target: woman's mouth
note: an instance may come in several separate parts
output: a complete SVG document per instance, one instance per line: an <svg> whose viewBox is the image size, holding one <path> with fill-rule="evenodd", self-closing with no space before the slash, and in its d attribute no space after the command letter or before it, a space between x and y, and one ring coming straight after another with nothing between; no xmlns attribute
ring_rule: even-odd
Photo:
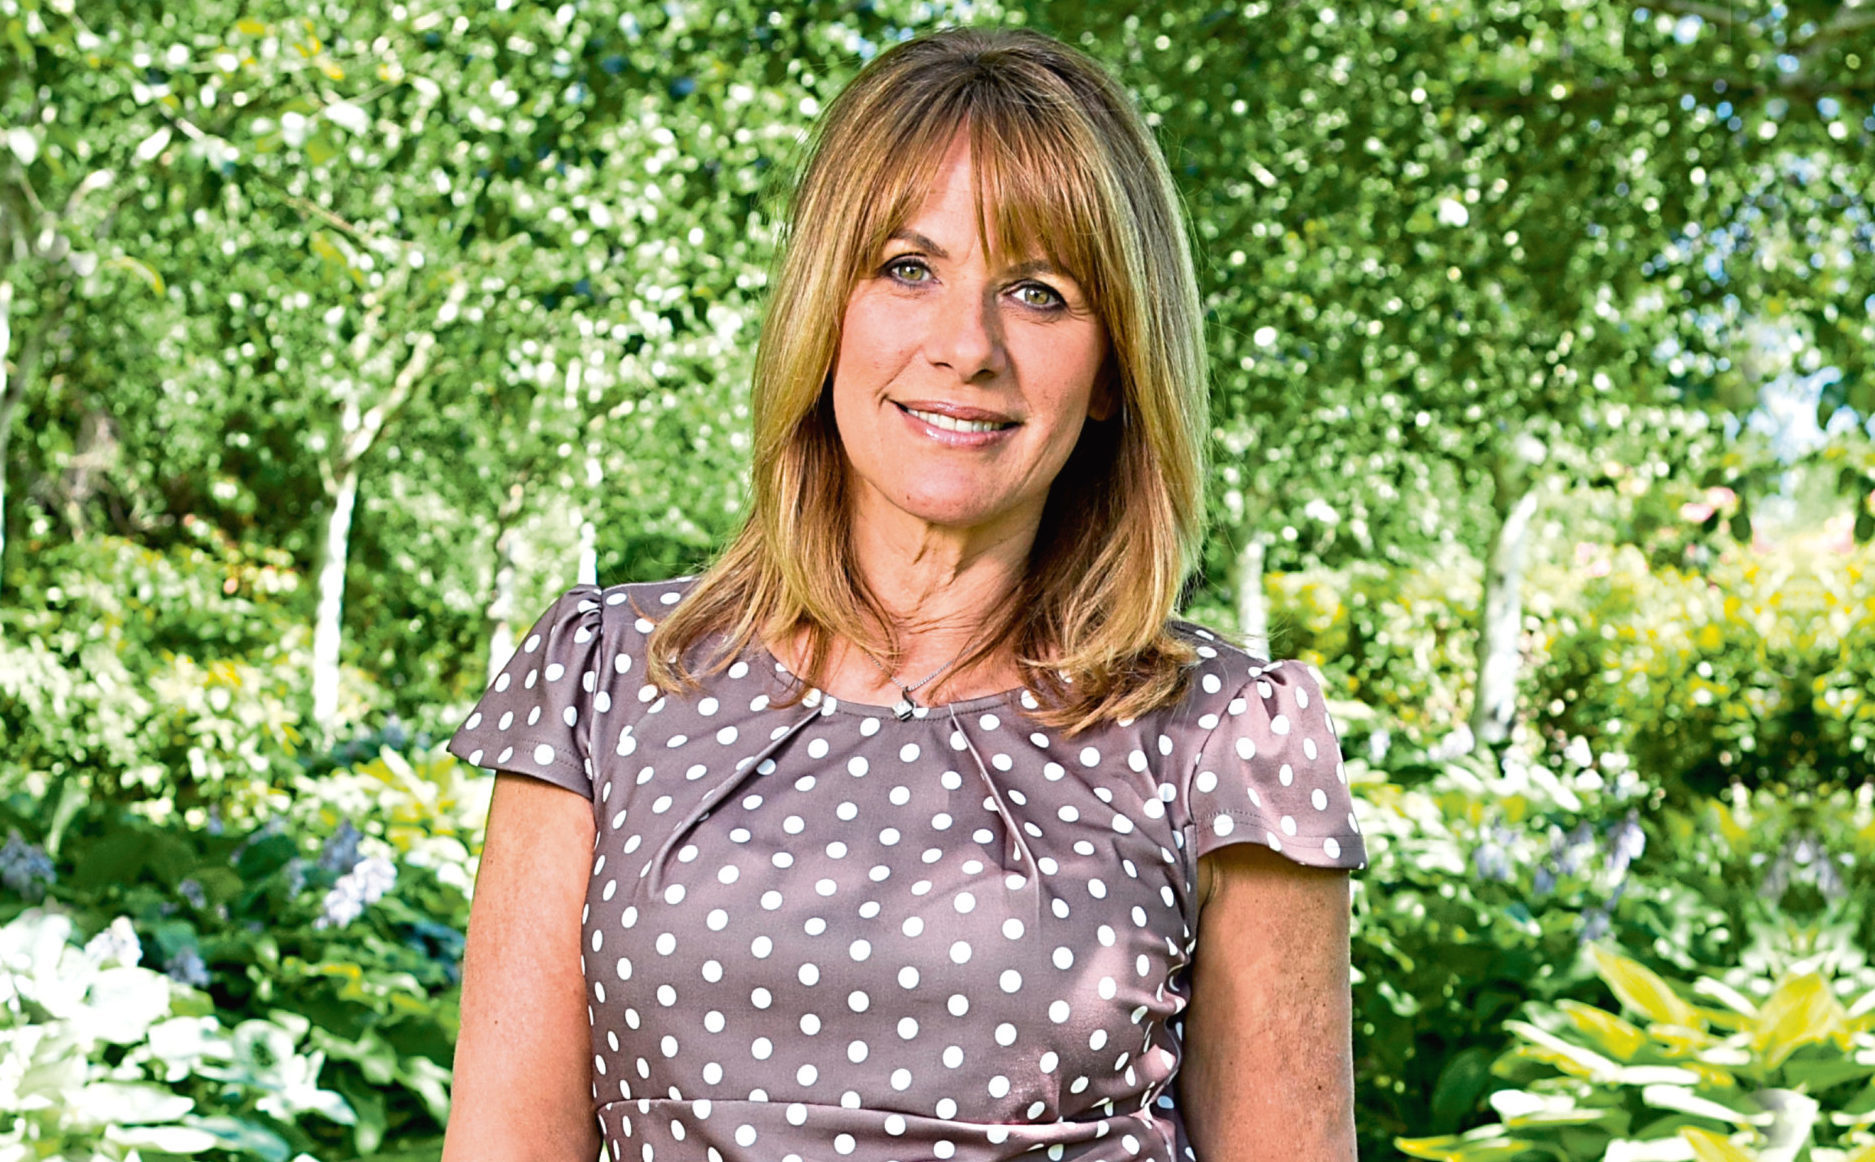
<svg viewBox="0 0 1875 1162"><path fill-rule="evenodd" d="M978 409L947 407L943 410L895 402L894 406L908 416L939 431L964 435L984 435L1004 431L1018 426L1017 421L1005 419Z"/></svg>

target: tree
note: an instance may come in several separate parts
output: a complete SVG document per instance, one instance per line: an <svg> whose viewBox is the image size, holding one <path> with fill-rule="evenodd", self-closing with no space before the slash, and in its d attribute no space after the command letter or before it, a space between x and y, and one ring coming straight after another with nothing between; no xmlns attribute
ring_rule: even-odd
<svg viewBox="0 0 1875 1162"><path fill-rule="evenodd" d="M1866 260L1871 132L1864 114L1875 85L1870 16L1846 6L1462 2L1387 8L1248 4L1240 12L1193 5L1151 12L1037 3L1027 9L1038 22L1107 51L1156 117L1195 220L1211 316L1226 534L1240 546L1266 545L1286 563L1354 553L1399 559L1434 550L1455 517L1465 544L1488 562L1472 728L1487 743L1505 739L1513 720L1522 561L1540 487L1554 475L1597 464L1610 413L1663 418L1652 452L1671 462L1681 411L1748 411L1759 387L1738 373L1745 325L1758 315L1793 317L1805 343L1852 382L1866 382L1874 327L1851 269Z"/></svg>

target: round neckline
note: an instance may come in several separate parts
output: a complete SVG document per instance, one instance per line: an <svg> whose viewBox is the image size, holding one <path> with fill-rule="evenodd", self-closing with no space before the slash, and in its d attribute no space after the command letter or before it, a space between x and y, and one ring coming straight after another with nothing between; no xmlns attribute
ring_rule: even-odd
<svg viewBox="0 0 1875 1162"><path fill-rule="evenodd" d="M925 721L948 712L965 712L1009 705L1025 693L1032 693L1023 685L993 693L935 705L914 702L921 713L915 712L910 719L900 719L892 707L843 698L811 685L799 704L808 709L820 707L824 713L845 713L857 716L884 719L908 724ZM804 684L803 679L785 666L756 634L751 636L751 654L792 689L800 689Z"/></svg>

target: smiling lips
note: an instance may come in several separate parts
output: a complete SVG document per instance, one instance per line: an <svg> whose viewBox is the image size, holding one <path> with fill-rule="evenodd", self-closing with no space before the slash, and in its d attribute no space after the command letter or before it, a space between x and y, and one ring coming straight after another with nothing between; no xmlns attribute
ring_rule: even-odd
<svg viewBox="0 0 1875 1162"><path fill-rule="evenodd" d="M984 437L1012 429L1017 426L1017 422L997 413L946 403L919 401L904 403L893 401L895 406L905 415L935 431L955 435L945 442L980 443ZM976 436L976 440L956 441L955 436Z"/></svg>

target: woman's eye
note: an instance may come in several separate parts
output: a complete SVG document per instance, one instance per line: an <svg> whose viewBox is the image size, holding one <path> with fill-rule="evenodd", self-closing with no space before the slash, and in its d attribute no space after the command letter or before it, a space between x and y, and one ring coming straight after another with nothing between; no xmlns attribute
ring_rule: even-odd
<svg viewBox="0 0 1875 1162"><path fill-rule="evenodd" d="M887 263L885 270L887 274L905 282L915 282L922 281L922 276L929 273L923 263L913 260L894 260ZM906 271L915 272L909 276L901 273Z"/></svg>
<svg viewBox="0 0 1875 1162"><path fill-rule="evenodd" d="M1024 300L1028 305L1040 308L1048 308L1063 304L1065 300L1051 288L1041 284L1029 283L1017 288L1018 295L1037 294L1039 298Z"/></svg>

